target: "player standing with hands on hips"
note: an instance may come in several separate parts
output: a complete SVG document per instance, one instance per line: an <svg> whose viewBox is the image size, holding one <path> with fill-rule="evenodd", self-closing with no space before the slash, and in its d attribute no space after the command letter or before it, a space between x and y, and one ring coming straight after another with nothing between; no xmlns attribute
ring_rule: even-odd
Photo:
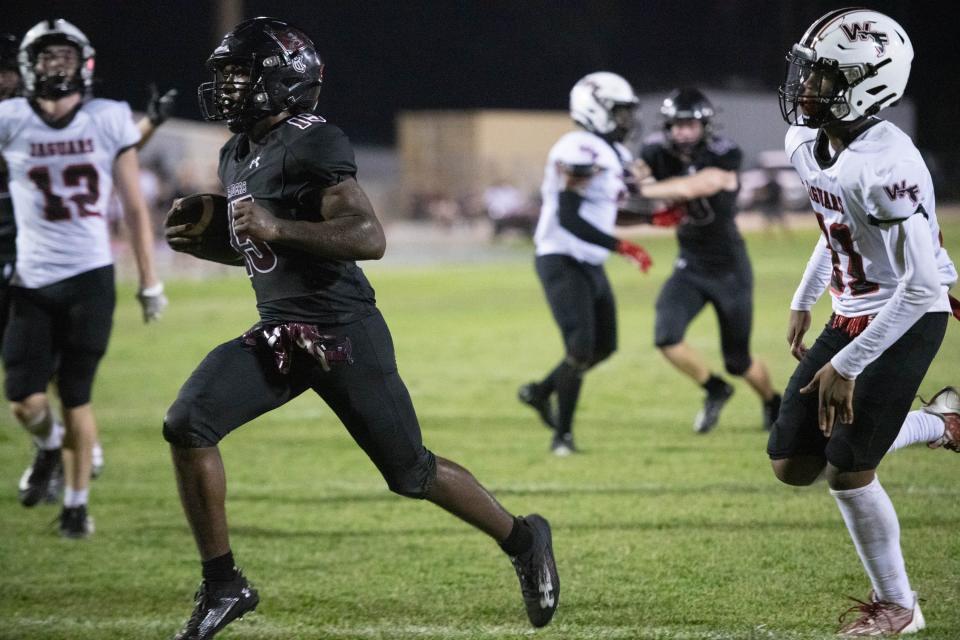
<svg viewBox="0 0 960 640"><path fill-rule="evenodd" d="M877 636L917 632L925 626L918 599L908 578L900 543L900 527L893 504L877 478L876 469L900 431L920 384L943 339L952 307L948 290L957 280L957 270L941 244L931 177L923 159L907 135L875 114L903 98L914 52L905 30L889 16L863 9L843 9L828 13L815 22L787 55L786 77L780 89L781 110L788 125L786 152L805 185L822 233L792 301L787 340L799 363L785 391L781 410L769 438L768 451L776 477L790 485L809 485L824 473L872 587L866 600L850 610L857 618L846 621L840 633L845 636ZM810 325L810 309L825 289L830 288L834 314L809 350L802 340ZM923 409L946 422L956 420L956 392L947 389Z"/></svg>

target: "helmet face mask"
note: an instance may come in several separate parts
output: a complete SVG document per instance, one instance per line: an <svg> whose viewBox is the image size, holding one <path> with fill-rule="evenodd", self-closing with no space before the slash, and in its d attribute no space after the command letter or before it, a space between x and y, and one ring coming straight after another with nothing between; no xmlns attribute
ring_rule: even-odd
<svg viewBox="0 0 960 640"><path fill-rule="evenodd" d="M779 90L781 113L785 121L792 125L801 125L818 128L831 122L842 120L850 114L850 107L846 95L849 84L846 77L835 60L819 59L811 48L795 45L787 56L787 68L784 81Z"/></svg>
<svg viewBox="0 0 960 640"><path fill-rule="evenodd" d="M95 61L95 51L82 31L63 19L40 22L28 31L19 47L18 60L25 96L54 100L76 93L89 94L92 90Z"/></svg>
<svg viewBox="0 0 960 640"><path fill-rule="evenodd" d="M788 124L818 128L836 123L851 123L872 115L900 100L908 81L913 54L912 44L900 25L886 15L863 9L842 9L825 14L809 28L799 43L795 44L787 55L785 78L778 91L782 116Z"/></svg>
<svg viewBox="0 0 960 640"><path fill-rule="evenodd" d="M315 109L322 82L323 65L310 39L299 30L283 22L270 18L255 18L241 23L228 33L207 61L207 66L214 74L214 81L200 84L197 92L204 119L215 121L226 121L230 130L236 133L247 131L263 118L283 112L298 113Z"/></svg>

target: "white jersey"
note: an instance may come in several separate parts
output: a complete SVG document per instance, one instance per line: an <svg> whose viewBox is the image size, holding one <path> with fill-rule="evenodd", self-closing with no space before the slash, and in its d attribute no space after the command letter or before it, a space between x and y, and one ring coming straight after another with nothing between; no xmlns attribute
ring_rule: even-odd
<svg viewBox="0 0 960 640"><path fill-rule="evenodd" d="M543 204L535 234L536 255L560 254L569 256L579 261L597 265L603 263L610 253L608 249L579 239L561 226L558 214L558 193L564 189L565 175L559 165L593 165L597 170L583 192L584 198L578 213L586 222L609 235L613 234L617 216L618 205L627 193L624 177L625 167L633 160L630 152L620 143L610 144L600 137L583 129L563 135L548 154L541 191Z"/></svg>
<svg viewBox="0 0 960 640"><path fill-rule="evenodd" d="M139 142L140 134L127 103L95 98L84 103L65 126L57 128L46 123L25 98L15 98L0 102L0 149L8 167L10 187L17 227L17 260L14 284L29 288L39 288L112 263L107 220L108 202L113 191L113 165L119 153Z"/></svg>
<svg viewBox="0 0 960 640"><path fill-rule="evenodd" d="M870 327L832 360L840 374L853 377L902 335L924 312L951 310L947 291L957 281L957 272L941 241L932 182L925 163L909 137L893 124L879 120L830 159L826 137L809 128L791 127L786 136L786 152L805 185L822 233L790 308L808 311L826 288L830 288L834 313L849 317L877 315ZM916 290L930 290L920 308L911 308L917 304Z"/></svg>

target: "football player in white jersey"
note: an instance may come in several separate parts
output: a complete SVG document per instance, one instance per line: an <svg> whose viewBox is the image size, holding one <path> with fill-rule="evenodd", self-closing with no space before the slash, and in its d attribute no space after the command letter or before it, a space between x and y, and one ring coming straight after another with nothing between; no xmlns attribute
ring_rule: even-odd
<svg viewBox="0 0 960 640"><path fill-rule="evenodd" d="M94 51L83 32L64 20L41 21L25 34L18 53L24 96L0 103L0 150L7 165L17 228L17 263L11 290L11 310L3 347L6 395L18 422L44 442L33 469L55 467L56 450L62 438L65 491L59 531L66 537L84 537L93 530L86 508L96 426L90 400L94 374L108 342L115 299L112 261L105 212L106 202L115 186L123 203L140 280L139 298L146 322L158 318L166 304L162 286L154 272L149 215L139 191L136 147L141 137L126 103L90 98L94 67ZM65 435L55 426L46 391L48 383L55 377L63 410Z"/></svg>
<svg viewBox="0 0 960 640"><path fill-rule="evenodd" d="M653 263L644 248L612 235L620 206L632 182L632 155L621 142L633 126L638 100L628 81L610 72L594 72L577 81L570 94L570 114L579 129L562 136L548 154L541 191L543 203L535 235L536 269L552 312L564 338L565 354L559 364L541 381L528 383L519 389L519 399L536 410L546 425L554 431L551 450L562 457L575 451L572 434L573 418L584 373L616 350L617 333L614 297L602 264L613 250L629 259L646 272Z"/></svg>
<svg viewBox="0 0 960 640"><path fill-rule="evenodd" d="M874 116L903 97L914 52L904 29L888 16L864 9L844 9L828 13L814 23L787 55L787 73L780 90L782 114L791 127L786 135L786 151L806 187L822 233L791 304L788 338L793 355L801 360L786 389L780 413L769 438L768 451L776 477L790 485L810 485L823 471L871 583L871 594L848 614L841 636L895 635L917 631L925 626L917 597L907 576L899 539L899 523L892 503L876 477L876 468L900 432L919 386L942 341L951 309L948 290L957 280L956 268L941 245L931 177L911 139L895 126ZM810 308L827 287L831 292L834 315L809 350L802 340L810 325ZM925 408L934 422L956 419L956 392L948 388ZM903 430L930 439L908 423Z"/></svg>

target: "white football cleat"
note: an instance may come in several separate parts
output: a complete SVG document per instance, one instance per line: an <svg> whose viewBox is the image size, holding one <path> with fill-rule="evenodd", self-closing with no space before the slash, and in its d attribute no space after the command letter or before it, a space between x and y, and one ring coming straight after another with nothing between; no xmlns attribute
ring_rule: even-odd
<svg viewBox="0 0 960 640"><path fill-rule="evenodd" d="M960 452L960 393L955 387L949 386L937 392L929 401L923 403L922 411L940 417L945 423L944 433L941 437L927 444L931 448L942 448L956 452Z"/></svg>

